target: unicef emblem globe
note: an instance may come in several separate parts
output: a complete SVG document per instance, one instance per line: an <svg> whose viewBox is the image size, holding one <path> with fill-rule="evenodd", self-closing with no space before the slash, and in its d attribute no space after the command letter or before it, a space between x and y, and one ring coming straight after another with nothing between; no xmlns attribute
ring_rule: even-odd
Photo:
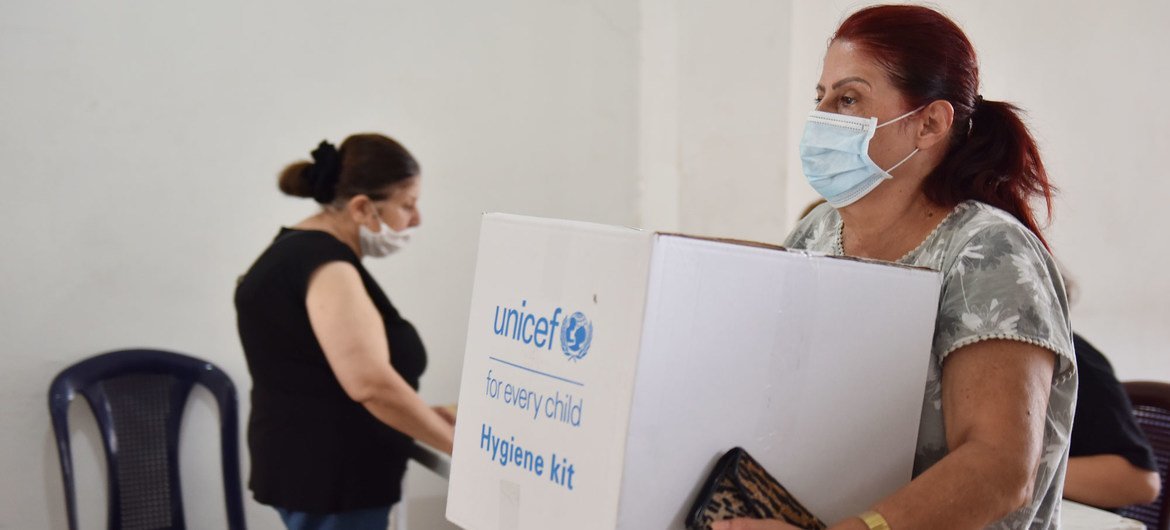
<svg viewBox="0 0 1170 530"><path fill-rule="evenodd" d="M562 349L565 355L572 360L580 360L587 354L592 340L593 328L592 324L582 312L576 312L563 318L560 336Z"/></svg>

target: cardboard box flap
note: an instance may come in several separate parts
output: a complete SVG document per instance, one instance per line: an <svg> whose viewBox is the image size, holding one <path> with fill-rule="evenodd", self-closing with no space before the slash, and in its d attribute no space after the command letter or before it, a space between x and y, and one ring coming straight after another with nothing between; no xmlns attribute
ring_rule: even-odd
<svg viewBox="0 0 1170 530"><path fill-rule="evenodd" d="M649 235L651 233L641 229L632 227L611 225L585 221L537 217L497 212L483 213L483 221L490 221L496 223L516 225L530 225L535 222L544 226L553 227L560 229L577 230L592 232L624 234L622 235L639 234Z"/></svg>
<svg viewBox="0 0 1170 530"><path fill-rule="evenodd" d="M790 249L781 245L740 239L702 236L671 232L655 232L654 236L665 237L672 237L705 241L764 249L805 255L811 257L821 257L896 267L906 269L934 271L930 268L875 259L852 256L828 254L821 252L798 249Z"/></svg>

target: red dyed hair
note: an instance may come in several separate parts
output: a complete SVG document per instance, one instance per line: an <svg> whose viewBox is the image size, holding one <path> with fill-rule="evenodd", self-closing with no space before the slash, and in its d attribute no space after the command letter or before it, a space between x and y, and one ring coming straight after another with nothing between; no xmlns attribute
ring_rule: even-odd
<svg viewBox="0 0 1170 530"><path fill-rule="evenodd" d="M1049 181L1035 141L1021 117L1021 110L1010 103L984 100L978 95L979 77L975 50L963 31L945 15L926 7L907 5L878 5L857 11L842 22L831 41L847 41L859 47L879 64L913 108L938 100L949 101L955 110L948 151L941 163L927 176L923 185L926 196L940 205L952 206L970 198L1008 211L1047 245L1030 206L1030 199L1044 198L1047 219L1051 219L1054 188Z"/></svg>

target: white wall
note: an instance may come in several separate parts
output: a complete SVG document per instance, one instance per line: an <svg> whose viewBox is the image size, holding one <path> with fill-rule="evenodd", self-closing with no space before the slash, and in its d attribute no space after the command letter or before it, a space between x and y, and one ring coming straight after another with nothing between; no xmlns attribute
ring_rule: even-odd
<svg viewBox="0 0 1170 530"><path fill-rule="evenodd" d="M679 231L696 234L778 242L782 239L786 213L783 207L785 150L775 148L786 144L785 107L788 71L786 31L777 31L787 25L789 6L784 2L713 2L697 0L678 2L678 122Z"/></svg>
<svg viewBox="0 0 1170 530"><path fill-rule="evenodd" d="M789 4L785 2L712 2L700 0L642 0L642 65L640 121L641 149L641 224L642 228L779 243L783 238L786 221L784 174L787 151L778 147L787 145L788 37Z"/></svg>
<svg viewBox="0 0 1170 530"><path fill-rule="evenodd" d="M292 223L314 210L311 202L282 197L275 188L275 173L325 138L339 142L346 133L376 129L398 137L419 157L424 169L423 228L415 248L369 266L396 303L421 330L432 356L422 395L436 402L455 400L481 211L508 211L778 242L812 194L800 174L796 147L828 34L853 2L711 2L676 0L353 2L331 6L209 1L186 4L116 1L95 5L17 0L0 4L0 208L4 217L0 335L9 369L0 372L0 529L65 528L59 471L45 407L47 383L59 369L89 354L130 346L158 346L200 355L226 368L240 387L246 413L248 378L235 334L231 294L234 282L282 223ZM1034 3L990 0L976 4L942 2L967 30L981 53L986 98L1013 100L1029 110L1055 181L1063 188L1050 239L1083 288L1075 325L1110 356L1122 377L1170 380L1168 282L1158 269L1167 259L1158 202L1170 189L1156 153L1168 143L1170 109L1160 103L1156 88L1170 82L1167 35L1158 26L1170 19L1170 7L1156 0L1135 1L1106 10L1090 2ZM192 529L220 527L214 439L201 431L215 417L206 395L195 397L183 454ZM101 527L100 468L91 420L78 412L76 454L85 498L81 511ZM410 496L440 492L444 484L421 473L409 477ZM249 524L258 529L279 527L271 511L248 501Z"/></svg>

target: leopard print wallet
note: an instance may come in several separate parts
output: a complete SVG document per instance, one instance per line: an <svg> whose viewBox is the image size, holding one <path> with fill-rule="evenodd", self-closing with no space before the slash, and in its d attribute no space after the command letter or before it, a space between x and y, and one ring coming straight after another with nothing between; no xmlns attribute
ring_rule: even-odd
<svg viewBox="0 0 1170 530"><path fill-rule="evenodd" d="M687 530L708 530L715 521L741 517L761 519L779 519L803 529L812 530L823 530L827 526L803 506L774 478L742 448L736 447L724 454L717 462L714 469L707 478L688 514L686 524Z"/></svg>

